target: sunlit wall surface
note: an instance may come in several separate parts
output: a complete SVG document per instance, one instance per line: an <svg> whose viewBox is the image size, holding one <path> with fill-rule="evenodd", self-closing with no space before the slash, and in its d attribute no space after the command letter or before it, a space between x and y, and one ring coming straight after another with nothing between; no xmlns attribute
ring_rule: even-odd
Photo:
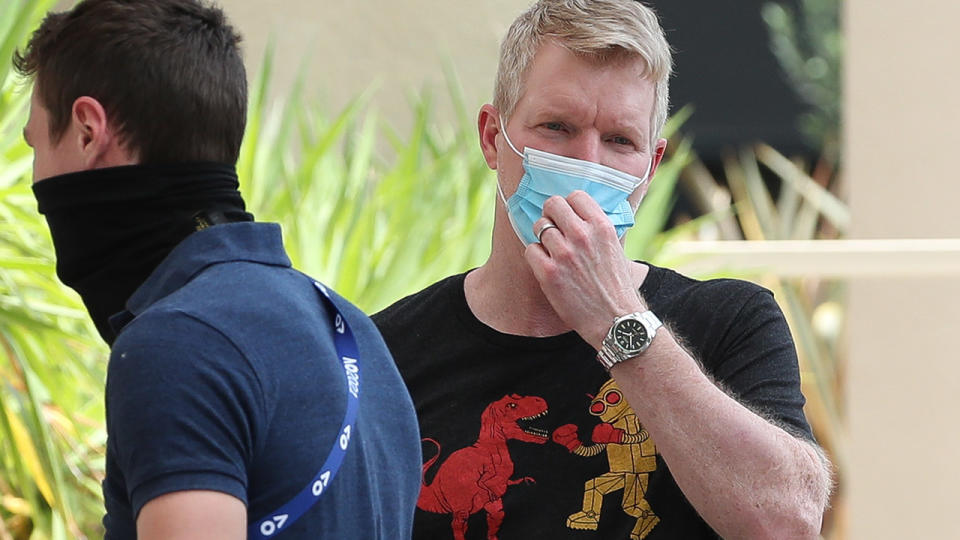
<svg viewBox="0 0 960 540"><path fill-rule="evenodd" d="M284 85L295 79L302 66L308 91L325 97L334 110L361 92L372 87L378 89L374 104L393 122L402 126L409 116L408 92L426 87L432 87L443 107L445 95L444 62L454 64L462 83L468 103L482 103L491 100L499 41L511 21L530 3L526 0L496 0L439 2L432 0L406 0L399 2L380 0L345 2L295 0L273 3L251 0L221 0L220 4L245 36L246 63L251 73L259 66L268 42L275 42L277 67L275 83Z"/></svg>
<svg viewBox="0 0 960 540"><path fill-rule="evenodd" d="M958 419L960 415L960 366L957 340L960 335L960 275L930 274L853 280L849 316L850 330L849 412L851 441L849 471L852 538L862 539L927 538L959 538L960 528L956 506L960 472ZM889 0L849 0L846 5L847 66L846 81L846 153L856 236L862 238L960 238L960 187L957 150L960 115L960 62L956 60L960 39L954 24L960 17L960 3L941 0L906 3Z"/></svg>

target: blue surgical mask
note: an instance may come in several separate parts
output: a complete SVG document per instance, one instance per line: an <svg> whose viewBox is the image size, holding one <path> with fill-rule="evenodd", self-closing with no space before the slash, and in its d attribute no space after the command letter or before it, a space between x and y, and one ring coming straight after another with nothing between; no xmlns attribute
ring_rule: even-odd
<svg viewBox="0 0 960 540"><path fill-rule="evenodd" d="M596 163L562 156L526 147L522 154L515 148L506 133L505 124L501 118L502 133L510 148L523 158L524 174L515 193L507 201L497 181L498 194L506 206L512 227L525 246L538 241L532 226L543 214L543 205L548 198L555 195L565 197L576 190L583 190L594 199L607 215L620 238L634 223L634 211L626 198L648 180L652 159L642 179Z"/></svg>

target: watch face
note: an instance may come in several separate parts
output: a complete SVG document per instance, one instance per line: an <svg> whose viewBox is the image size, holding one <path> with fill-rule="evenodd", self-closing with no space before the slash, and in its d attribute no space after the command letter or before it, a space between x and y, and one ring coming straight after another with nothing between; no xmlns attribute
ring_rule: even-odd
<svg viewBox="0 0 960 540"><path fill-rule="evenodd" d="M617 344L622 348L629 351L634 351L642 348L648 338L646 329L640 321L633 319L626 319L617 324L614 335Z"/></svg>

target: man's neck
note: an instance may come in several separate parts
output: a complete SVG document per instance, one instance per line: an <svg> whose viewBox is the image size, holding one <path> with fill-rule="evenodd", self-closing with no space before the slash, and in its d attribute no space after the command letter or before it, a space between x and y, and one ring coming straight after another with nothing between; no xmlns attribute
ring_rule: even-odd
<svg viewBox="0 0 960 540"><path fill-rule="evenodd" d="M197 229L221 221L252 220L239 193L236 174L232 166L213 163L183 163L162 165L139 165L93 169L48 178L34 184L39 209L47 219L57 258L57 273L61 280L80 294L102 337L110 344L116 335L109 321L110 316L123 310L127 300L179 243Z"/></svg>
<svg viewBox="0 0 960 540"><path fill-rule="evenodd" d="M467 275L464 285L465 294L469 308L482 323L502 333L536 337L557 335L569 331L570 327L561 320L543 293L531 269L523 257L521 248L516 255L504 253L493 254L485 264Z"/></svg>

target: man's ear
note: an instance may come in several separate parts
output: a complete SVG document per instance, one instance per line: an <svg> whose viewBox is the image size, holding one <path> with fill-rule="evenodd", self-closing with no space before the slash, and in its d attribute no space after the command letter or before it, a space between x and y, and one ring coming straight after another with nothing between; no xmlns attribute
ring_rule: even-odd
<svg viewBox="0 0 960 540"><path fill-rule="evenodd" d="M498 167L498 150L496 142L496 138L500 133L502 128L500 124L500 116L498 110L492 105L486 104L481 107L478 117L478 126L480 146L486 162L491 169L496 170Z"/></svg>
<svg viewBox="0 0 960 540"><path fill-rule="evenodd" d="M660 138L657 142L653 150L653 154L647 181L643 185L638 188L628 197L628 201L634 213L637 211L641 200L648 190L654 178L655 173L664 156L668 140Z"/></svg>
<svg viewBox="0 0 960 540"><path fill-rule="evenodd" d="M652 158L651 169L649 173L649 177L651 181L655 173L665 154L665 151L668 143L667 139L662 138L658 140L654 149L654 154Z"/></svg>
<svg viewBox="0 0 960 540"><path fill-rule="evenodd" d="M94 98L87 96L83 96L76 99L72 108L71 124L68 130L68 136L73 140L67 141L80 153L84 169L90 169L110 165L110 158L117 154L124 154L120 146L118 138L109 124L106 112L102 104Z"/></svg>

